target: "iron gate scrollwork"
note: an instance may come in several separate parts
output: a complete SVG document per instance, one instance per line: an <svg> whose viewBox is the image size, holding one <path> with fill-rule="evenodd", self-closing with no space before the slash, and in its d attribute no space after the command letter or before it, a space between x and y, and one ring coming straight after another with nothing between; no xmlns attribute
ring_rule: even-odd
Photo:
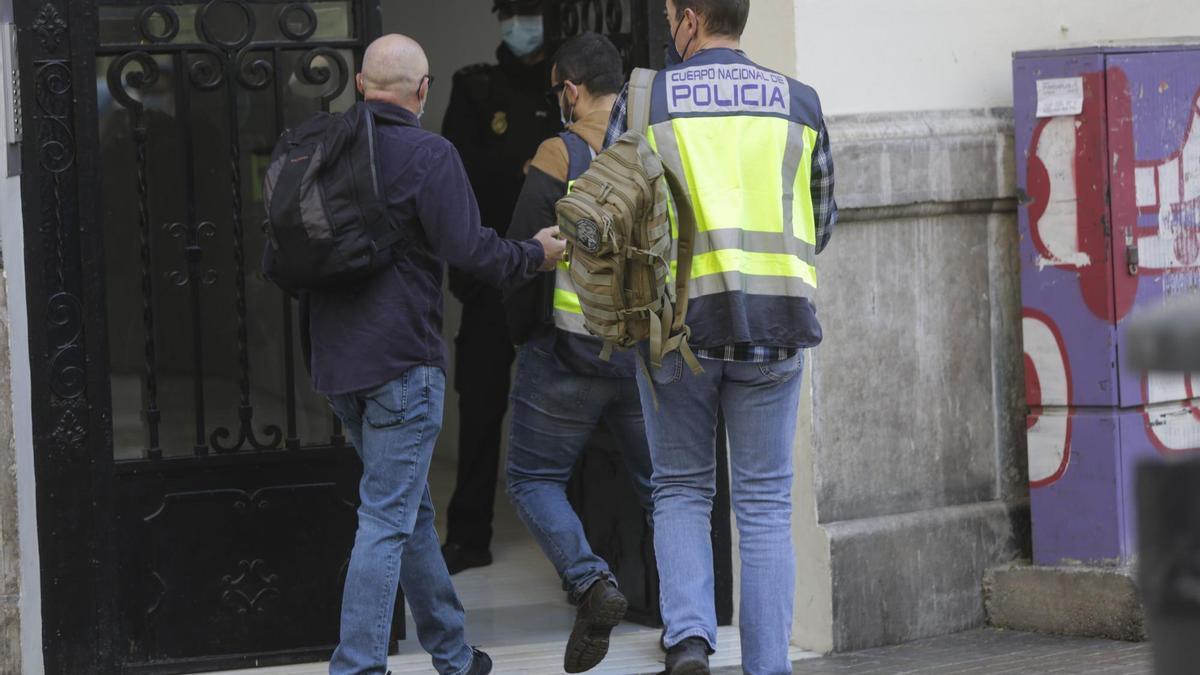
<svg viewBox="0 0 1200 675"><path fill-rule="evenodd" d="M260 249L248 245L248 214L261 208L247 201L245 137L241 122L252 106L243 95L250 92L274 92L272 141L285 126L285 101L292 99L291 82L315 88L305 96L325 111L337 102L344 107L352 69L348 60L359 43L352 31L327 31L331 36L317 36L323 18L351 23L348 2L249 2L245 0L210 0L183 5L150 4L136 12L125 11L129 2L101 4L102 41L96 54L107 67L103 80L114 105L101 111L101 124L119 124L108 119L123 109L135 151L136 184L128 197L136 200L139 248L142 349L142 410L146 458L162 459L164 415L181 414L179 409L164 409L160 401L160 334L178 329L178 322L162 323L155 304L185 302L189 312L183 318L190 327L191 398L193 431L190 452L197 456L251 449L259 451L315 445L342 446L345 440L331 416L332 432L322 440L302 442L297 425L295 336L292 300L281 299L282 379L277 388L284 399L280 421L257 426L249 322L251 311L246 279L256 278L257 258L246 253ZM228 184L224 213L200 212L196 187L201 151L197 146L195 110L215 111L209 95L222 96L227 134L225 161ZM234 326L237 415L231 424L209 424L212 373L222 367L209 363L214 349L209 331L218 324L209 314L215 293L228 303ZM154 201L149 176L172 169L181 174L183 206ZM156 275L159 237L177 240L178 265ZM156 97L169 101L171 119L152 126L146 100ZM161 143L173 143L178 156L152 159L147 149ZM114 345L114 373L118 373L122 346ZM270 152L260 135L254 157ZM173 288L184 290L187 299L164 294ZM232 289L215 288L222 277L231 281ZM118 429L118 443L128 444L128 437ZM178 166L161 166L167 160ZM202 195L211 204L212 194Z"/></svg>
<svg viewBox="0 0 1200 675"><path fill-rule="evenodd" d="M110 557L100 533L104 523L98 516L110 503L105 470L95 464L105 448L106 400L102 376L91 364L104 355L104 340L93 331L96 270L89 262L91 201L76 198L80 187L95 178L81 151L92 137L80 122L88 117L88 107L76 104L86 80L70 40L72 28L86 12L64 0L13 3L17 32L24 136L22 166L26 167L21 183L25 253L25 279L30 365L30 395L34 436L39 522L52 519L54 514L71 514L39 532L43 603L70 606L72 611L43 611L43 634L77 636L88 652L47 653L47 671L84 672L97 660L110 658L112 642L94 633L94 626L112 621L114 603L86 575L104 576L105 568L91 569L89 563ZM83 576L72 561L84 561Z"/></svg>
<svg viewBox="0 0 1200 675"><path fill-rule="evenodd" d="M666 27L663 18L663 0L548 0L545 4L545 21L547 42L552 51L559 44L586 31L606 35L619 50L628 69L635 67L649 67L658 68L663 65L663 49L666 44Z"/></svg>

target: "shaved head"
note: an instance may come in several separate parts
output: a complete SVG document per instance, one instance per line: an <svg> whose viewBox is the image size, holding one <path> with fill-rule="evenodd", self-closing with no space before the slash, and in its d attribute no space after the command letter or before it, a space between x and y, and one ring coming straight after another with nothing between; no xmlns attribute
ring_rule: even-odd
<svg viewBox="0 0 1200 675"><path fill-rule="evenodd" d="M384 100L403 105L418 102L418 89L429 72L428 61L423 49L415 40L401 34L391 34L380 37L371 43L364 54L362 69L358 79L359 88L367 99Z"/></svg>

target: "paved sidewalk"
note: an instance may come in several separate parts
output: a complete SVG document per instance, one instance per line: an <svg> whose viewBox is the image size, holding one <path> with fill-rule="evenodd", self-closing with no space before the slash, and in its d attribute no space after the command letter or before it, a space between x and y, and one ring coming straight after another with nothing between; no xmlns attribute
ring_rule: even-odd
<svg viewBox="0 0 1200 675"><path fill-rule="evenodd" d="M1131 643L1092 639L1066 638L998 630L984 629L900 645L829 657L797 661L794 667L794 675L892 675L909 674L932 675L1036 675L1042 673L1092 675L1152 675L1150 643ZM743 672L739 667L713 670L722 675L732 675Z"/></svg>

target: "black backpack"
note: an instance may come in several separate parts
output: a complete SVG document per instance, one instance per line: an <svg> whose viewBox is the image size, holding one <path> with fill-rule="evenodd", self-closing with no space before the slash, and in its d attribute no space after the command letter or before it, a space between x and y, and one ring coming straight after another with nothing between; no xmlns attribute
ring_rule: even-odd
<svg viewBox="0 0 1200 675"><path fill-rule="evenodd" d="M348 286L364 280L395 262L397 249L405 239L404 233L393 221L380 183L375 118L365 103L358 103L344 113L318 113L293 129L286 130L277 142L264 181L264 200L267 212L268 262L266 272L270 279L288 291L328 289Z"/></svg>

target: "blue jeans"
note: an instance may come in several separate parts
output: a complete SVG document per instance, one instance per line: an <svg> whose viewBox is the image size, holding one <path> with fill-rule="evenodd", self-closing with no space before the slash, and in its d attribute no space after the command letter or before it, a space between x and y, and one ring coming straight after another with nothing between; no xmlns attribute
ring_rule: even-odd
<svg viewBox="0 0 1200 675"><path fill-rule="evenodd" d="M507 471L508 493L519 514L562 579L564 589L577 598L601 577L615 582L608 565L590 549L581 522L566 498L566 486L591 434L603 420L615 437L639 498L648 513L651 505L649 452L636 383L633 379L579 375L558 367L553 356L532 345L524 345L519 352L516 381L511 398L511 425Z"/></svg>
<svg viewBox="0 0 1200 675"><path fill-rule="evenodd" d="M741 565L740 633L744 671L750 675L772 675L791 672L788 650L792 621L795 567L791 531L792 454L798 412L803 352L790 360L759 364L703 360L704 373L698 376L685 367L678 353L670 353L650 376L655 391L652 395L644 372L638 374L653 463L655 546L661 583L660 592L666 644L672 647L688 637L700 637L716 648L711 511L716 488L715 436L718 406L724 413L729 449L732 504L738 528Z"/></svg>
<svg viewBox="0 0 1200 675"><path fill-rule="evenodd" d="M434 668L443 675L464 673L470 666L474 654L464 638L464 611L456 595L440 551L427 479L433 449L442 424L445 377L440 368L419 366L375 390L329 397L363 463L357 533L344 587L339 644L330 663L331 675L382 675L386 670L387 653L398 583L403 589L414 619L420 644L432 657Z"/></svg>

